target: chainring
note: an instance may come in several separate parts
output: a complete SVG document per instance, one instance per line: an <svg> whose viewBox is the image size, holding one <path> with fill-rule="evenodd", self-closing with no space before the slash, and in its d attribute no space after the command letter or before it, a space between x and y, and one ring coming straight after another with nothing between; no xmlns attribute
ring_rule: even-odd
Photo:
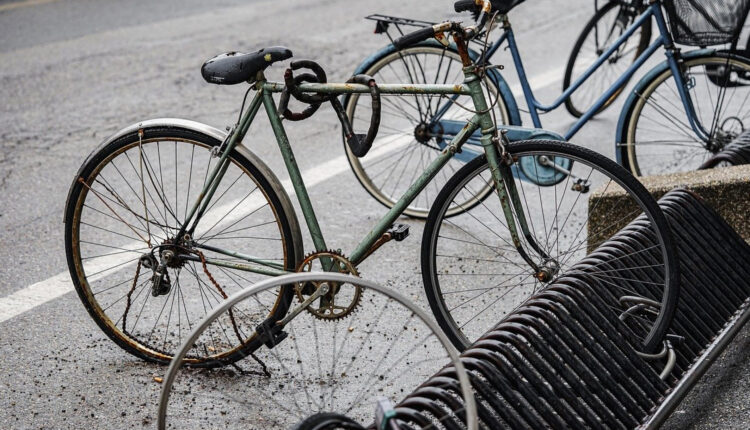
<svg viewBox="0 0 750 430"><path fill-rule="evenodd" d="M304 309L317 318L324 320L336 320L344 318L353 313L361 301L362 287L349 284L332 283L325 281L295 284L295 293L299 301L302 302L316 291L322 284L328 284L329 292L325 294ZM358 271L350 261L338 251L329 250L327 251L314 252L305 257L297 267L296 272L326 271L336 273L348 274L359 277Z"/></svg>

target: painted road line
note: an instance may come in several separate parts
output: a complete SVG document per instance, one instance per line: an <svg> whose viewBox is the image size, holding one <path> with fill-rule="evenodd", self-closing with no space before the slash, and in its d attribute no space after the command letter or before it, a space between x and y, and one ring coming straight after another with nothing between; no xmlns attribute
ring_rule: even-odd
<svg viewBox="0 0 750 430"><path fill-rule="evenodd" d="M0 299L0 323L8 320L64 295L74 290L68 270L24 288ZM306 185L309 189L350 169L345 154L302 173ZM99 257L86 263L86 270L90 273L99 273L91 279L97 280L124 269L135 263L123 265L133 258L132 255L124 256L120 254ZM221 225L227 224L260 207L265 201L262 196L258 196L244 205L244 210L223 219ZM220 206L205 217L203 225L211 225L220 219L219 215L229 211L239 202L232 201ZM382 146L372 150L370 156L377 158L399 149L408 144L411 139ZM281 183L291 197L295 194L290 180L285 180ZM135 250L143 247L143 242L133 242L119 247ZM117 268L109 270L103 270L113 267Z"/></svg>
<svg viewBox="0 0 750 430"><path fill-rule="evenodd" d="M537 93L540 90L562 82L561 77L561 72L559 67L552 67L546 72L529 79L529 85L533 92ZM520 83L515 83L509 87L514 95L518 102L522 104L522 108L526 109L523 95L523 91Z"/></svg>
<svg viewBox="0 0 750 430"><path fill-rule="evenodd" d="M74 291L68 271L64 271L52 277L24 288L0 299L0 323L1 323L70 292ZM345 154L302 173L306 186L311 188L348 170L349 166ZM558 69L552 67L549 71L530 79L530 86L534 89L541 89L552 85L560 81L560 74ZM408 141L404 141L373 149L370 156L374 159L385 155L406 145ZM93 263L97 267L105 268L117 264L120 257L100 257L101 261ZM515 84L510 88L517 98L522 98L522 92L520 84ZM286 180L281 182L291 197L295 194L290 181ZM221 206L215 213L222 213L221 208L228 210L238 202L230 202ZM39 4L55 0L31 0L27 3ZM239 212L236 216L227 219L222 222L230 222L241 216ZM127 244L137 249L141 244ZM99 277L106 276L112 273L102 272ZM119 270L128 266L119 266ZM0 5L0 11L4 10Z"/></svg>
<svg viewBox="0 0 750 430"><path fill-rule="evenodd" d="M15 2L3 5L0 5L0 12L2 12L21 8L35 6L54 2L59 0L28 0L24 1Z"/></svg>

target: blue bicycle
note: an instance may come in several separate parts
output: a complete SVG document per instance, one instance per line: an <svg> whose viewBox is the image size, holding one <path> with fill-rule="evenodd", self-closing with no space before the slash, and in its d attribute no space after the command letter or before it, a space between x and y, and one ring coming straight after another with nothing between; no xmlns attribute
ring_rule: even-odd
<svg viewBox="0 0 750 430"><path fill-rule="evenodd" d="M667 58L648 72L636 84L623 106L615 135L615 158L636 176L693 170L705 163L745 130L750 123L750 60L727 51L701 48L683 52L676 44L698 47L731 43L737 39L750 5L750 0L656 0L650 3L577 79L552 103L544 104L537 100L528 81L516 40L507 14L524 0L492 0L493 18L485 29L486 33L469 53L471 57L487 64L497 50L507 42L522 88L525 101L534 127L541 130L540 114L561 107L592 75L623 53L623 48L633 34L655 24L658 35L565 133L539 132L539 138L569 140L597 113L619 94L636 71L658 50L662 50ZM471 104L460 96L408 95L383 98L381 132L373 146L381 149L375 154L357 159L347 148L348 159L355 174L367 191L384 205L391 207L409 184L411 176L436 157L459 131L472 112L466 106ZM443 83L460 82L462 67L455 45L434 39L399 50L390 44L362 62L355 71L385 82ZM487 66L484 78L484 86L499 128L521 125L519 108L501 72L502 66ZM467 145L462 154L457 154L442 174L414 200L405 213L415 217L425 218L437 193L448 180L449 175L481 152L481 147ZM344 105L355 129L366 124L371 113L368 99L356 95L345 97ZM402 27L425 27L433 23L379 15L367 17L377 22L376 32L385 33L394 28L403 35ZM478 13L474 0L456 2L456 11ZM491 190L487 187L465 197L466 202L487 195ZM490 44L489 35L497 27L503 32ZM458 200L450 215L462 212L462 202ZM479 146L478 134L468 141ZM543 184L543 178L532 178L536 183Z"/></svg>

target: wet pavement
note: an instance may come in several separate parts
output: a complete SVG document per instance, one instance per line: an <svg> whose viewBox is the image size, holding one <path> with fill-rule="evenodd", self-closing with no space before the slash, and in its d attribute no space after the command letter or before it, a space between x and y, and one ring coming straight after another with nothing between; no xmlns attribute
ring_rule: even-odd
<svg viewBox="0 0 750 430"><path fill-rule="evenodd" d="M246 86L221 87L205 84L198 71L205 60L226 50L248 51L268 45L287 45L298 58L313 58L326 68L330 81L346 80L359 61L386 43L384 37L372 34L373 23L362 19L366 14L381 13L438 20L452 13L452 1L422 2L353 2L340 0L179 2L127 2L80 0L50 1L29 0L24 2L0 1L0 252L6 257L0 280L0 297L7 297L37 283L66 278L67 266L64 252L62 214L68 187L83 159L101 141L124 126L152 117L191 118L221 128L234 122ZM136 359L116 347L91 320L75 294L69 292L0 323L0 427L17 429L100 428L154 428L159 384L153 380L166 369ZM581 25L591 12L591 1L541 0L524 4L511 14L529 75L551 83L537 94L543 100L551 100L558 94L559 80L545 78L559 76ZM670 420L666 428L750 428L749 333L747 327ZM364 191L349 169L342 169L338 175L317 181L310 193L331 247L351 250L385 210ZM421 284L419 252L423 223L410 220L411 236L360 266L363 276L398 289L421 305L427 307ZM286 126L303 173L343 154L338 123L331 109L323 109L311 120ZM574 141L612 157L620 101L582 130ZM259 119L244 141L282 180L288 178L266 119ZM543 124L551 130L564 131L574 120L562 109L543 117ZM498 53L494 62L510 65L508 53ZM280 79L283 67L270 68L270 79ZM516 80L508 67L505 72L512 86ZM312 248L303 226L306 249Z"/></svg>

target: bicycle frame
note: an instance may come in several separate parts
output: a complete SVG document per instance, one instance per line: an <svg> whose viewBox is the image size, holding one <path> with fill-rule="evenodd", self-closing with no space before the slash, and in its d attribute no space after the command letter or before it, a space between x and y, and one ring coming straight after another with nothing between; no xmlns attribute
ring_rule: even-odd
<svg viewBox="0 0 750 430"><path fill-rule="evenodd" d="M664 17L660 1L652 1L645 10L607 50L600 55L594 63L553 102L546 105L537 100L529 83L511 25L506 15L499 17L504 29L503 33L487 50L485 58L490 59L503 43L507 41L521 85L523 93L534 127L543 129L538 112L548 112L554 110L564 103L606 61L642 26L653 17L659 30L659 35L636 60L563 135L565 140L570 140L599 110L614 94L621 90L640 67L660 48L665 48L665 55L680 95L690 126L700 139L708 143L710 135L697 120L692 100L686 88L686 84L681 73L679 50L675 48ZM432 124L437 123L450 106L449 102L438 110ZM454 130L456 127L447 127L441 122L444 129Z"/></svg>
<svg viewBox="0 0 750 430"><path fill-rule="evenodd" d="M383 84L378 86L381 94L420 94L471 95L477 112L454 137L451 142L414 182L399 200L361 241L350 254L350 259L356 266L369 256L373 247L378 240L441 169L461 148L475 131L482 130L481 142L487 156L497 194L500 199L513 241L520 253L533 268L538 268L522 249L515 220L519 223L523 234L529 240L531 235L520 205L520 200L513 185L506 186L510 168L502 164L494 139L497 132L488 109L479 80L472 66L464 68L465 82L458 85L404 84ZM192 235L218 186L228 166L228 155L244 137L261 106L265 108L316 250L321 251L328 249L316 215L272 95L283 91L286 86L282 83L266 81L262 74L255 84L256 94L235 128L221 146L221 157L209 174L208 179L176 237L180 238L187 234ZM231 263L206 257L206 264L226 267L275 276L288 273L281 265L229 250L195 244L211 251L245 260L248 264ZM361 84L339 83L305 83L298 86L302 92L338 95L343 94L370 93L369 87ZM535 242L531 239L529 243L539 253ZM519 209L514 211L511 202Z"/></svg>

